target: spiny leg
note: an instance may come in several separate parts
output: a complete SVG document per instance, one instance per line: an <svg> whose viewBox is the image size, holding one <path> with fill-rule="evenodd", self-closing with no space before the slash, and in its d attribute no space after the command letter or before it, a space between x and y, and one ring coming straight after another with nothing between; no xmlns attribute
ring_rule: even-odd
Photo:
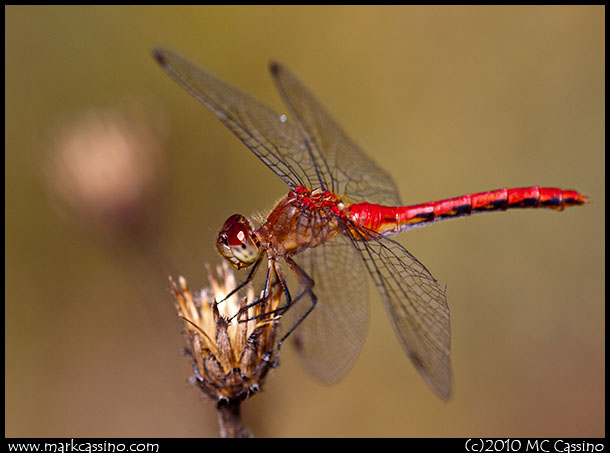
<svg viewBox="0 0 610 453"><path fill-rule="evenodd" d="M282 287L286 300L285 304L272 310L256 315L246 319L241 319L237 322L247 322L249 321L267 317L270 315L278 314L282 314L301 299L308 291L304 289L296 298L293 299L287 285L282 272L276 262L274 265L274 271L277 279L273 281L272 286L276 285L279 283ZM241 308L238 314L257 304L263 302L268 295L266 296L262 296L253 302ZM235 314L231 319L236 316ZM286 337L286 335L282 340Z"/></svg>
<svg viewBox="0 0 610 453"><path fill-rule="evenodd" d="M281 314L294 304L299 301L306 292L305 289L293 300L279 265L275 259L270 259L268 269L265 285L262 295L258 297L252 302L240 308L236 314L229 318L229 321L233 319L248 309L261 303L268 299L270 292L269 288L279 283L282 287L287 302L282 306L264 313L245 319L240 319L237 321L241 323L266 317L276 314ZM313 281L294 262L294 264L304 275L313 287ZM277 277L271 284L273 274ZM282 341L289 335L287 334L282 339ZM289 333L294 329L293 327Z"/></svg>
<svg viewBox="0 0 610 453"><path fill-rule="evenodd" d="M272 274L274 270L274 261L276 260L269 259L268 264L268 269L264 289L262 295L258 297L252 302L240 308L229 320L230 321L245 311L254 306L259 304L267 299L269 295L269 290L271 279ZM235 293L237 289L244 286L253 276L253 272L251 272L246 281L237 288L231 292L231 295ZM252 319L256 319L256 317L248 319L238 321L241 322L246 322ZM257 267L261 260L260 260L256 264ZM227 297L222 301L226 300Z"/></svg>
<svg viewBox="0 0 610 453"><path fill-rule="evenodd" d="M276 367L279 361L280 350L281 346L286 339L307 317L313 310L317 304L318 299L312 289L314 285L314 282L308 274L295 262L289 257L285 257L286 262L295 274L298 281L303 288L303 290L295 300L291 302L290 306L299 301L305 293L309 294L311 301L311 305L307 310L291 327L288 331L278 342L276 354L276 357L272 366ZM286 310L289 306L287 303Z"/></svg>
<svg viewBox="0 0 610 453"><path fill-rule="evenodd" d="M307 317L313 310L317 303L317 297L312 289L314 282L304 270L295 262L290 257L285 257L286 262L293 271L299 283L304 288L294 300L291 295L279 265L276 260L270 260L265 288L263 295L251 303L241 308L231 319L237 316L241 313L249 308L265 301L269 295L269 288L272 271L278 279L272 283L274 285L280 282L287 302L282 306L264 313L245 319L241 319L237 322L246 322L276 314L282 314L302 299L304 295L309 294L312 302L310 307L306 311L291 327L288 331L278 342L275 358L271 367L276 367L279 361L280 348L283 343Z"/></svg>
<svg viewBox="0 0 610 453"><path fill-rule="evenodd" d="M230 297L236 293L252 281L257 270L263 258L262 255L255 263L252 268L245 281L240 284L230 292L221 300L216 302L217 305L225 301Z"/></svg>

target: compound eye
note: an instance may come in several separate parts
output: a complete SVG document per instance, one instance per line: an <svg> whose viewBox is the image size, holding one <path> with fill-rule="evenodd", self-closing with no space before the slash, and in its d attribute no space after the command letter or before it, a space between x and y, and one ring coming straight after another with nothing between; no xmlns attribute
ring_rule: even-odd
<svg viewBox="0 0 610 453"><path fill-rule="evenodd" d="M229 229L226 234L227 244L232 247L244 246L248 237L247 234L248 234L247 230L243 224L239 223L234 223Z"/></svg>
<svg viewBox="0 0 610 453"><path fill-rule="evenodd" d="M219 253L231 263L237 269L251 265L259 259L261 251L260 246L250 225L246 218L240 215L236 214L227 219L217 237L217 241L216 245Z"/></svg>

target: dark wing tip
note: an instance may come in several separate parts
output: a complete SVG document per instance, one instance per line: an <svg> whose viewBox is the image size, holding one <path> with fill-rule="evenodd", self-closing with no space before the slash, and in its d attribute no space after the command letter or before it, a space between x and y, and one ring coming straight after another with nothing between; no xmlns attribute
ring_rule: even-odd
<svg viewBox="0 0 610 453"><path fill-rule="evenodd" d="M281 64L273 60L269 62L269 69L273 76L277 75L281 70L282 68L282 66Z"/></svg>
<svg viewBox="0 0 610 453"><path fill-rule="evenodd" d="M167 57L167 53L162 49L158 48L154 48L152 51L152 55L153 57L157 62L159 64L163 67L167 66L168 62Z"/></svg>
<svg viewBox="0 0 610 453"><path fill-rule="evenodd" d="M444 402L448 402L451 399L452 395L452 390L450 382L448 386L444 386L441 388L434 388L433 390L436 395Z"/></svg>
<svg viewBox="0 0 610 453"><path fill-rule="evenodd" d="M425 382L442 401L447 402L451 397L452 392L451 385L451 378L447 379L441 379L435 378L428 373L427 367L419 354L412 351L408 351L407 354L415 367L422 376Z"/></svg>

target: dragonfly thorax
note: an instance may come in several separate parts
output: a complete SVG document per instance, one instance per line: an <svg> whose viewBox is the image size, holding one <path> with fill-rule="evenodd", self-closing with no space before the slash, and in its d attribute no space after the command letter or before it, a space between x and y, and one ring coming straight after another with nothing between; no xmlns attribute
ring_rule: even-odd
<svg viewBox="0 0 610 453"><path fill-rule="evenodd" d="M261 227L255 232L261 243L261 247L274 256L295 255L307 249L319 246L343 232L340 223L345 216L343 209L343 204L333 193L319 189L310 190L302 186L297 186L278 202Z"/></svg>

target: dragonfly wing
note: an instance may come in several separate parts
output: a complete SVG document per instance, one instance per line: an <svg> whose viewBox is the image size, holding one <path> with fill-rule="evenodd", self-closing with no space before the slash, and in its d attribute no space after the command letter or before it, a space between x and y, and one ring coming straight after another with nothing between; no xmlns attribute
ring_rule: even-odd
<svg viewBox="0 0 610 453"><path fill-rule="evenodd" d="M344 376L354 363L364 343L368 322L367 281L363 264L349 238L340 235L322 246L310 249L294 257L295 262L315 281L313 290L318 298L318 304L293 334L296 347L303 364L310 373L325 382L334 383ZM312 304L308 296L290 308L291 322L297 322Z"/></svg>
<svg viewBox="0 0 610 453"><path fill-rule="evenodd" d="M286 121L278 114L268 107L237 89L222 81L182 56L167 50L155 49L153 55L165 72L197 99L206 106L247 146L270 168L290 186L303 185L316 188L319 184L310 153L298 128Z"/></svg>
<svg viewBox="0 0 610 453"><path fill-rule="evenodd" d="M405 351L429 387L443 400L449 399L451 392L450 336L450 314L444 290L426 268L400 244L377 234L372 240L353 240L353 244L359 249L366 266L383 298L385 306L397 334ZM375 233L367 232L368 237Z"/></svg>
<svg viewBox="0 0 610 453"><path fill-rule="evenodd" d="M329 190L339 195L345 195L352 202L367 202L395 206L402 204L395 184L391 176L364 153L361 148L354 144L314 96L302 83L299 79L283 66L277 63L271 63L270 69L281 96L291 112L310 150L322 188Z"/></svg>

